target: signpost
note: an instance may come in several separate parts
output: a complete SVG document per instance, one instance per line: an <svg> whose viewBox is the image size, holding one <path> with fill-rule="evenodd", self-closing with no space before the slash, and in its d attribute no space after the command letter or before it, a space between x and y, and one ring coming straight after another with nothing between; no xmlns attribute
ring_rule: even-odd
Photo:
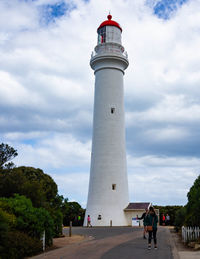
<svg viewBox="0 0 200 259"><path fill-rule="evenodd" d="M140 226L140 222L139 219L135 218L132 218L132 226Z"/></svg>

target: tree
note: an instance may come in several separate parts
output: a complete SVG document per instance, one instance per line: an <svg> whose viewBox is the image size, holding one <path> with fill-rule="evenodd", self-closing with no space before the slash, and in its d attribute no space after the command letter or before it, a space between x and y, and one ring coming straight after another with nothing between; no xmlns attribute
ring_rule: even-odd
<svg viewBox="0 0 200 259"><path fill-rule="evenodd" d="M25 233L29 236L35 238L40 239L45 229L46 238L46 242L47 246L52 244L52 239L54 234L53 232L54 224L53 220L48 212L48 211L43 208L34 208L30 199L28 199L24 196L21 196L17 194L12 198L0 198L0 208L5 212L6 212L11 215L14 215L16 219L15 225L15 229L21 232Z"/></svg>
<svg viewBox="0 0 200 259"><path fill-rule="evenodd" d="M82 225L83 223L85 212L85 211L78 202L68 202L68 199L65 199L62 206L63 220L63 224L65 225L69 225L70 221L74 222L73 223L73 225Z"/></svg>
<svg viewBox="0 0 200 259"><path fill-rule="evenodd" d="M9 161L16 157L18 155L17 150L16 150L12 147L7 144L2 143L1 145L0 143L0 169L6 168L9 169L14 167L14 163L12 162L7 163ZM6 162L7 164L5 164Z"/></svg>
<svg viewBox="0 0 200 259"><path fill-rule="evenodd" d="M182 206L181 208L176 211L174 225L177 231L184 225L186 213L186 209L185 205L184 207Z"/></svg>
<svg viewBox="0 0 200 259"><path fill-rule="evenodd" d="M8 231L15 226L16 221L16 217L12 214L7 212L0 207L0 256L1 254L1 253L4 249L7 237Z"/></svg>
<svg viewBox="0 0 200 259"><path fill-rule="evenodd" d="M8 170L2 170L0 173L0 197L7 197L7 198L11 197L16 193L21 194L19 195L24 195L28 198L30 198L32 202L34 207L40 207L49 208L52 204L56 198L58 190L57 185L51 177L43 172L41 169L37 169L32 167L26 167L22 166L24 167L19 167Z"/></svg>
<svg viewBox="0 0 200 259"><path fill-rule="evenodd" d="M159 206L155 205L154 208L159 209L160 221L161 223L161 218L162 214L166 215L167 213L170 217L170 224L173 225L174 225L174 223L176 211L177 211L183 206L171 205L173 206L166 205L168 206Z"/></svg>
<svg viewBox="0 0 200 259"><path fill-rule="evenodd" d="M8 259L12 258L15 259L19 259L34 255L42 251L42 244L39 238L34 236L39 230L36 224L30 220L34 217L34 214L38 212L39 216L40 223L42 222L41 215L44 215L44 211L41 212L34 209L31 205L30 201L26 199L26 198L22 196L18 196L18 197L6 199L4 198L0 198L0 258ZM35 228L35 231L32 236L25 232L29 225L29 228ZM19 231L18 229L22 227L24 221L26 221L26 227ZM27 214L29 214L28 220L27 218ZM47 236L47 240L49 240L49 236ZM48 223L48 219L46 219ZM49 231L46 232L49 233Z"/></svg>
<svg viewBox="0 0 200 259"><path fill-rule="evenodd" d="M188 202L186 206L186 217L185 219L186 225L191 226L200 226L200 188L200 174L197 179L195 181L193 185L187 195L188 199Z"/></svg>
<svg viewBox="0 0 200 259"><path fill-rule="evenodd" d="M16 193L25 196L30 199L34 207L40 208L41 207L46 209L50 214L53 219L54 223L54 232L55 236L59 236L62 232L62 226L63 220L61 210L61 208L63 197L58 195L57 185L54 181L49 175L44 173L41 169L37 169L32 167L19 167L8 170L6 169L0 171L0 197L4 197L8 198L13 197Z"/></svg>

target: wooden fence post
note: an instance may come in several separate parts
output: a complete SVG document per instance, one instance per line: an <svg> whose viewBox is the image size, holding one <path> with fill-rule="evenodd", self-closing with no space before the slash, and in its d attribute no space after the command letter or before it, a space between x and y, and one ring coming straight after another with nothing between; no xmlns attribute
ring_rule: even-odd
<svg viewBox="0 0 200 259"><path fill-rule="evenodd" d="M72 235L72 221L70 221L69 232L69 237L73 236Z"/></svg>

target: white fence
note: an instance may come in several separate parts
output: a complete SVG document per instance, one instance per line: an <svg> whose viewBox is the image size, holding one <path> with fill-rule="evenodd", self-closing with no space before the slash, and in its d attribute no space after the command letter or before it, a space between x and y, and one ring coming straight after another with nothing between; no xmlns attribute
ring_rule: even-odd
<svg viewBox="0 0 200 259"><path fill-rule="evenodd" d="M200 228L198 227L186 227L182 226L182 238L184 242L193 241L198 240L200 237Z"/></svg>

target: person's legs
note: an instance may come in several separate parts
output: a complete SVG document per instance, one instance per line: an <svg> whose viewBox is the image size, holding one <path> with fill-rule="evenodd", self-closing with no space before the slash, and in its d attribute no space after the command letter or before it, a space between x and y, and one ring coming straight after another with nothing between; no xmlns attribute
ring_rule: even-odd
<svg viewBox="0 0 200 259"><path fill-rule="evenodd" d="M154 246L156 249L157 247L157 239L156 235L157 233L157 229L154 229L153 232Z"/></svg>
<svg viewBox="0 0 200 259"><path fill-rule="evenodd" d="M146 239L146 235L145 237L146 233L146 226L144 226L143 237L145 239Z"/></svg>
<svg viewBox="0 0 200 259"><path fill-rule="evenodd" d="M148 240L148 249L151 249L151 246L152 234L153 231L148 231L149 235Z"/></svg>

